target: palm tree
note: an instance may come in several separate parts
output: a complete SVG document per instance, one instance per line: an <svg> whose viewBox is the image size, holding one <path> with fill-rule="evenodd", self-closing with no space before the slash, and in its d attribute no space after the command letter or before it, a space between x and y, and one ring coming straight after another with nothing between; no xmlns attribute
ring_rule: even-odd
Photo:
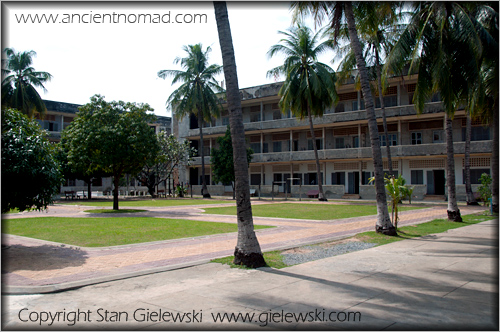
<svg viewBox="0 0 500 332"><path fill-rule="evenodd" d="M352 4L351 2L311 2L307 3L301 2L292 2L292 8L296 10L296 18L299 14L312 13L316 21L320 23L323 17L327 16L330 21L334 42L336 42L340 29L343 15L345 16L347 23L350 42L355 55L356 62L359 73L362 90L364 96L366 109L375 175L375 185L378 217L375 228L377 232L393 236L397 234L395 229L391 222L389 215L385 190L382 157L379 134L375 115L373 98L371 92L367 70L356 28Z"/></svg>
<svg viewBox="0 0 500 332"><path fill-rule="evenodd" d="M321 201L327 201L323 191L322 180L312 117L323 115L325 109L332 106L337 100L335 85L335 73L329 66L318 61L318 56L327 49L326 43L318 44L319 32L314 35L308 27L299 24L295 27L288 28L288 32L278 31L287 38L281 39L280 44L272 45L268 53L269 58L279 53L287 56L283 65L268 71L268 77L276 77L282 74L286 75L286 79L279 92L280 100L279 105L283 113L290 109L293 114L301 120L308 117L316 164L319 194L317 198Z"/></svg>
<svg viewBox="0 0 500 332"><path fill-rule="evenodd" d="M254 268L261 267L266 265L259 243L254 230L250 194L247 157L241 104L233 45L226 4L225 2L214 2L214 7L221 50L223 61L223 66L227 89L227 98L233 149L233 156L235 175L235 185L237 212L238 230L237 244L235 248L234 259L235 264L243 265Z"/></svg>
<svg viewBox="0 0 500 332"><path fill-rule="evenodd" d="M448 220L462 221L456 198L456 194L452 123L453 116L460 104L465 103L471 112L479 78L479 56L481 52L481 42L472 16L465 3L455 2L420 2L414 4L414 14L407 28L389 56L386 67L398 71L410 60L410 69L415 66L418 73L418 79L414 99L415 106L418 112L422 111L426 102L436 93L440 93L445 111L445 123L447 151L446 179L448 194Z"/></svg>
<svg viewBox="0 0 500 332"><path fill-rule="evenodd" d="M35 113L39 113L43 116L46 112L46 107L36 88L41 88L45 93L47 90L43 84L51 80L52 75L47 72L36 71L32 66L33 59L32 58L36 56L36 52L32 50L31 51L17 52L11 48L5 48L4 52L8 58L2 60L2 106L6 107L15 108L26 114L30 117L34 117Z"/></svg>
<svg viewBox="0 0 500 332"><path fill-rule="evenodd" d="M383 96L383 89L381 69L381 59L384 54L388 54L392 46L399 36L404 25L399 23L405 15L400 2L362 2L353 8L357 25L358 34L362 47L365 60L369 66L374 66L378 93L383 122L383 126L386 144L386 151L388 162L389 173L393 175L392 159L388 134L385 108ZM338 42L331 40L330 43L334 50L339 51L336 56L342 60L338 70L343 81L348 78L356 67L356 59L352 48L348 44L339 49ZM344 40L349 41L349 35L347 27L345 27L339 31L339 37ZM328 31L331 38L332 31Z"/></svg>
<svg viewBox="0 0 500 332"><path fill-rule="evenodd" d="M187 53L187 57L181 58L177 57L174 61L174 65L180 63L184 71L180 70L162 70L157 73L159 77L165 79L173 76L172 85L181 81L182 85L169 96L167 102L172 108L175 115L180 119L193 113L197 115L200 137L201 164L202 176L202 194L204 198L210 198L205 178L205 170L203 130L203 126L204 122L210 122L213 117L218 117L220 113L220 102L216 93L224 92L215 79L216 75L222 72L222 66L213 64L208 65L208 58L211 48L208 46L204 52L201 44L184 46L183 50Z"/></svg>

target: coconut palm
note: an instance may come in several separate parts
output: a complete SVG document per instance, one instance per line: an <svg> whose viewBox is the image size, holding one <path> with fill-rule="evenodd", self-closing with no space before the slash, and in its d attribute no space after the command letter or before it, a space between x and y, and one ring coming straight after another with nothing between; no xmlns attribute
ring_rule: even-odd
<svg viewBox="0 0 500 332"><path fill-rule="evenodd" d="M402 31L405 25L400 23L407 13L402 10L401 2L362 2L353 8L355 16L358 33L362 47L365 60L369 66L373 66L375 70L375 77L373 78L376 82L383 122L383 126L386 144L386 150L388 162L389 173L393 175L392 160L390 146L388 135L386 115L383 94L383 87L381 69L382 59L390 50ZM339 43L332 39L330 43L337 53L336 58L342 60L338 68L340 81L342 82L351 77L352 73L356 68L356 57L349 43L339 48ZM347 26L344 25L340 30L337 39L348 41L349 37ZM327 32L332 37L332 30Z"/></svg>
<svg viewBox="0 0 500 332"><path fill-rule="evenodd" d="M267 72L268 77L274 77L285 74L286 79L279 92L280 99L279 105L283 113L289 109L297 117L301 119L308 117L316 164L319 194L317 198L321 201L327 201L323 191L322 180L312 117L323 115L325 109L332 106L337 100L335 85L335 73L329 66L318 61L318 56L327 49L326 42L319 43L319 32L313 35L312 31L307 26L299 25L289 28L287 32L279 31L286 38L281 39L279 44L271 46L267 56L272 57L278 54L283 54L287 57L282 65Z"/></svg>
<svg viewBox="0 0 500 332"><path fill-rule="evenodd" d="M422 111L426 102L436 93L440 93L445 111L446 148L447 152L446 178L448 194L448 220L462 221L456 198L455 172L452 127L452 120L455 112L461 104L466 103L468 108L472 111L475 92L479 78L479 59L481 52L481 42L476 25L467 4L459 2L419 2L413 4L414 14L407 28L389 56L386 65L393 70L399 70L410 59L410 68L415 67L418 74L417 86L414 96L414 103L418 112Z"/></svg>
<svg viewBox="0 0 500 332"><path fill-rule="evenodd" d="M259 243L254 230L251 204L250 199L250 191L248 171L248 165L241 104L241 98L239 90L234 52L226 4L225 2L214 2L214 7L223 62L224 73L226 82L228 107L233 149L233 157L235 176L235 184L238 230L237 243L234 254L234 263L251 267L261 267L266 265Z"/></svg>
<svg viewBox="0 0 500 332"><path fill-rule="evenodd" d="M318 24L327 16L333 32L333 41L336 42L340 30L343 16L346 18L350 43L355 55L356 63L359 73L362 90L365 102L372 153L375 175L375 184L377 207L377 222L375 227L376 231L388 235L396 235L396 231L390 220L387 205L387 200L385 190L382 157L379 134L375 115L373 98L371 93L368 74L365 61L363 56L361 44L358 37L353 9L353 4L350 2L293 2L291 6L295 11L295 17L309 13L311 13Z"/></svg>
<svg viewBox="0 0 500 332"><path fill-rule="evenodd" d="M202 187L202 194L204 198L210 198L205 178L205 170L203 130L203 126L204 122L210 122L214 116L216 119L220 113L220 104L219 99L216 93L224 92L215 79L215 76L222 72L222 66L213 64L209 66L208 58L211 48L209 47L203 50L202 44L183 46L183 50L187 53L187 57L181 58L177 57L174 61L174 65L180 63L184 71L180 70L162 70L157 73L159 77L165 79L173 76L172 85L181 82L183 84L169 96L167 102L173 110L174 114L180 119L193 113L197 116L200 135L200 145L199 149L201 153Z"/></svg>
<svg viewBox="0 0 500 332"><path fill-rule="evenodd" d="M2 60L2 106L6 107L15 108L26 114L30 117L34 117L35 113L39 113L43 116L46 112L46 107L36 88L40 88L45 92L47 91L44 84L52 79L52 75L47 72L36 71L32 66L33 59L36 55L35 51L16 52L13 48L5 48L4 52L7 58Z"/></svg>

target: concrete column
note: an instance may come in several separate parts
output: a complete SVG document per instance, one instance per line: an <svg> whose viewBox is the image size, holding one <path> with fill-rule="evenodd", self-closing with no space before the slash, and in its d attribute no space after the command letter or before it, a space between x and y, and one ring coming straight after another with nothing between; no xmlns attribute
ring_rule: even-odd
<svg viewBox="0 0 500 332"><path fill-rule="evenodd" d="M397 106L400 106L401 104L401 86L399 80L397 83Z"/></svg>
<svg viewBox="0 0 500 332"><path fill-rule="evenodd" d="M361 110L361 92L359 91L357 91L358 108L358 110Z"/></svg>
<svg viewBox="0 0 500 332"><path fill-rule="evenodd" d="M60 125L59 132L62 132L64 127L63 128L64 124L64 117L62 114L60 117Z"/></svg>
<svg viewBox="0 0 500 332"><path fill-rule="evenodd" d="M264 105L262 101L260 103L260 115L261 121L264 121Z"/></svg>
<svg viewBox="0 0 500 332"><path fill-rule="evenodd" d="M263 134L261 131L260 138L260 152L262 155L263 151Z"/></svg>

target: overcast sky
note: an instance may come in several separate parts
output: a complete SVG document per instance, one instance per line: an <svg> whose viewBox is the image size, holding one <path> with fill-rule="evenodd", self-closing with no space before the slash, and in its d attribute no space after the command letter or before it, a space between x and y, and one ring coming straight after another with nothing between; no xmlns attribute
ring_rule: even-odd
<svg viewBox="0 0 500 332"><path fill-rule="evenodd" d="M107 101L116 100L149 103L157 115L171 115L164 105L169 95L178 85L172 86L171 81L158 78L157 71L164 69L182 69L173 63L175 57L184 57L183 45L202 43L203 47L211 46L212 50L209 61L221 65L222 61L212 1L206 2L88 3L73 4L69 2L57 3L8 3L2 2L2 48L10 47L18 51L34 50L38 53L32 66L37 70L48 72L53 75L52 81L46 84L47 93L40 92L43 99L80 104L86 104L93 94L105 95ZM240 88L270 83L275 80L266 78L266 72L282 63L283 57L268 58L266 54L271 45L278 43L281 37L277 32L291 26L291 15L288 2L260 3L244 2L229 2L228 12L236 58ZM26 19L28 14L52 16L56 23L24 23L21 14ZM329 64L333 54L325 54L320 60ZM140 22L130 22L139 20L139 14L145 14ZM217 80L225 80L222 74Z"/></svg>

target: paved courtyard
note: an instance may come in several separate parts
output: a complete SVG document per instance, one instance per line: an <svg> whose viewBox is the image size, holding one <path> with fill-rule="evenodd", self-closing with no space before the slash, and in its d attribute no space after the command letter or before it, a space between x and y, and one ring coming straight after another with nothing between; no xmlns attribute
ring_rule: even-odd
<svg viewBox="0 0 500 332"><path fill-rule="evenodd" d="M231 269L226 265L212 263L97 284L57 293L29 295L3 295L2 300L2 329L17 330L61 329L66 330L186 330L259 330L263 329L302 330L498 330L498 219L485 222L415 239L410 239L355 252L314 261L278 270L267 268L252 270ZM39 272L56 269L39 267ZM129 251L125 250L122 257L128 257ZM86 259L75 265L82 265ZM304 225L314 224L306 221Z"/></svg>
<svg viewBox="0 0 500 332"><path fill-rule="evenodd" d="M3 235L3 243L9 245L10 249L3 251L2 280L4 293L22 294L51 292L96 283L180 268L208 262L212 259L232 255L236 242L236 232L209 236L100 248L85 248L11 235ZM255 224L276 226L277 228L258 230L257 235L263 251L267 251L287 248L339 238L373 229L376 221L376 216L363 217L325 221L253 217ZM207 205L193 206L144 208L148 212L132 214L136 216L145 216L236 223L236 216L229 216L202 214ZM78 217L103 217L103 215L82 212L92 208L81 206L56 205L43 212L36 212L8 215L8 218L47 216ZM407 211L400 214L400 225L412 224L446 217L446 206L441 205L423 209ZM481 207L460 207L463 215L485 210ZM269 204L269 202L256 202L255 204ZM233 202L221 205L232 205Z"/></svg>

